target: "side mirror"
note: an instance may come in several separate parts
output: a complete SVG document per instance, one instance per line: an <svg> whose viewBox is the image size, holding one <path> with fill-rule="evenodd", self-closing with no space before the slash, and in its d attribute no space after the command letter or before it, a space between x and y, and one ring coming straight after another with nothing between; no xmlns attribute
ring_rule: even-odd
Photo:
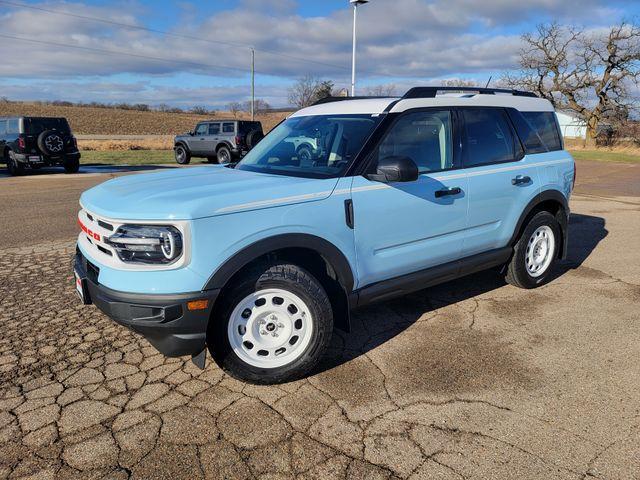
<svg viewBox="0 0 640 480"><path fill-rule="evenodd" d="M368 179L387 183L394 182L410 182L418 179L418 167L412 159L406 156L390 156L380 159L378 162L376 173L367 175Z"/></svg>
<svg viewBox="0 0 640 480"><path fill-rule="evenodd" d="M187 133L191 136L194 136L195 134L196 133L192 130Z"/></svg>

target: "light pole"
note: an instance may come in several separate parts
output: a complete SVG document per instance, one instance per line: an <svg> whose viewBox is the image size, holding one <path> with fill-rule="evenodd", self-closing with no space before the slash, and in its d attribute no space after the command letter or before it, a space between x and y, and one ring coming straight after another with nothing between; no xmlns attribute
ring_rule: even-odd
<svg viewBox="0 0 640 480"><path fill-rule="evenodd" d="M356 25L357 9L358 5L366 4L370 0L350 0L350 2L353 6L353 29L352 52L352 68L351 91L351 97L355 96L355 79L356 57Z"/></svg>

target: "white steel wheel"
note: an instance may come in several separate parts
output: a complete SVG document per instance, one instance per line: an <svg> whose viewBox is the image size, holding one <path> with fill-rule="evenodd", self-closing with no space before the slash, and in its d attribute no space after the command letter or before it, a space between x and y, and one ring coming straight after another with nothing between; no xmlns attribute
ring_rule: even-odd
<svg viewBox="0 0 640 480"><path fill-rule="evenodd" d="M555 255L555 236L553 231L550 226L542 225L535 230L528 239L525 256L526 270L530 276L536 278L544 274L550 266Z"/></svg>
<svg viewBox="0 0 640 480"><path fill-rule="evenodd" d="M275 368L290 364L299 358L305 351L311 339L314 327L314 320L308 306L300 297L289 291L278 288L268 288L251 293L239 302L233 310L229 319L227 329L228 340L232 350L243 362L258 368Z"/></svg>

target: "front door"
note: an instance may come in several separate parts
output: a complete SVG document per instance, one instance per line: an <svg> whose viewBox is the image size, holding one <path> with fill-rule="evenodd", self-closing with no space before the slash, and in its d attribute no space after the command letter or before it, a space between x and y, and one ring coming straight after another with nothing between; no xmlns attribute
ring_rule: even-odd
<svg viewBox="0 0 640 480"><path fill-rule="evenodd" d="M208 123L201 123L197 125L192 138L189 145L191 152L199 154L205 152L206 144L206 138L208 134Z"/></svg>
<svg viewBox="0 0 640 480"><path fill-rule="evenodd" d="M354 214L354 230L357 252L358 288L380 281L414 272L438 265L457 260L462 250L468 203L466 174L457 168L460 162L459 149L453 149L459 142L454 142L454 113L448 110L427 109L403 114L393 124L373 154L373 163L386 156L405 156L410 158L418 165L419 175L417 181L387 184L368 180L362 176L354 177L351 191Z"/></svg>

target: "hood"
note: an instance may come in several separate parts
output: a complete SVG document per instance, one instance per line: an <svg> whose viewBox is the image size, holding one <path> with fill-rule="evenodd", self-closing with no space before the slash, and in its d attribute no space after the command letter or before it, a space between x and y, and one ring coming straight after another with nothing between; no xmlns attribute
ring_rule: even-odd
<svg viewBox="0 0 640 480"><path fill-rule="evenodd" d="M94 213L108 218L122 220L186 220L297 203L321 200L329 196L337 183L337 179L313 179L257 173L218 166L202 166L204 167L177 168L166 171L125 176L110 180L83 192L80 201L83 207Z"/></svg>

